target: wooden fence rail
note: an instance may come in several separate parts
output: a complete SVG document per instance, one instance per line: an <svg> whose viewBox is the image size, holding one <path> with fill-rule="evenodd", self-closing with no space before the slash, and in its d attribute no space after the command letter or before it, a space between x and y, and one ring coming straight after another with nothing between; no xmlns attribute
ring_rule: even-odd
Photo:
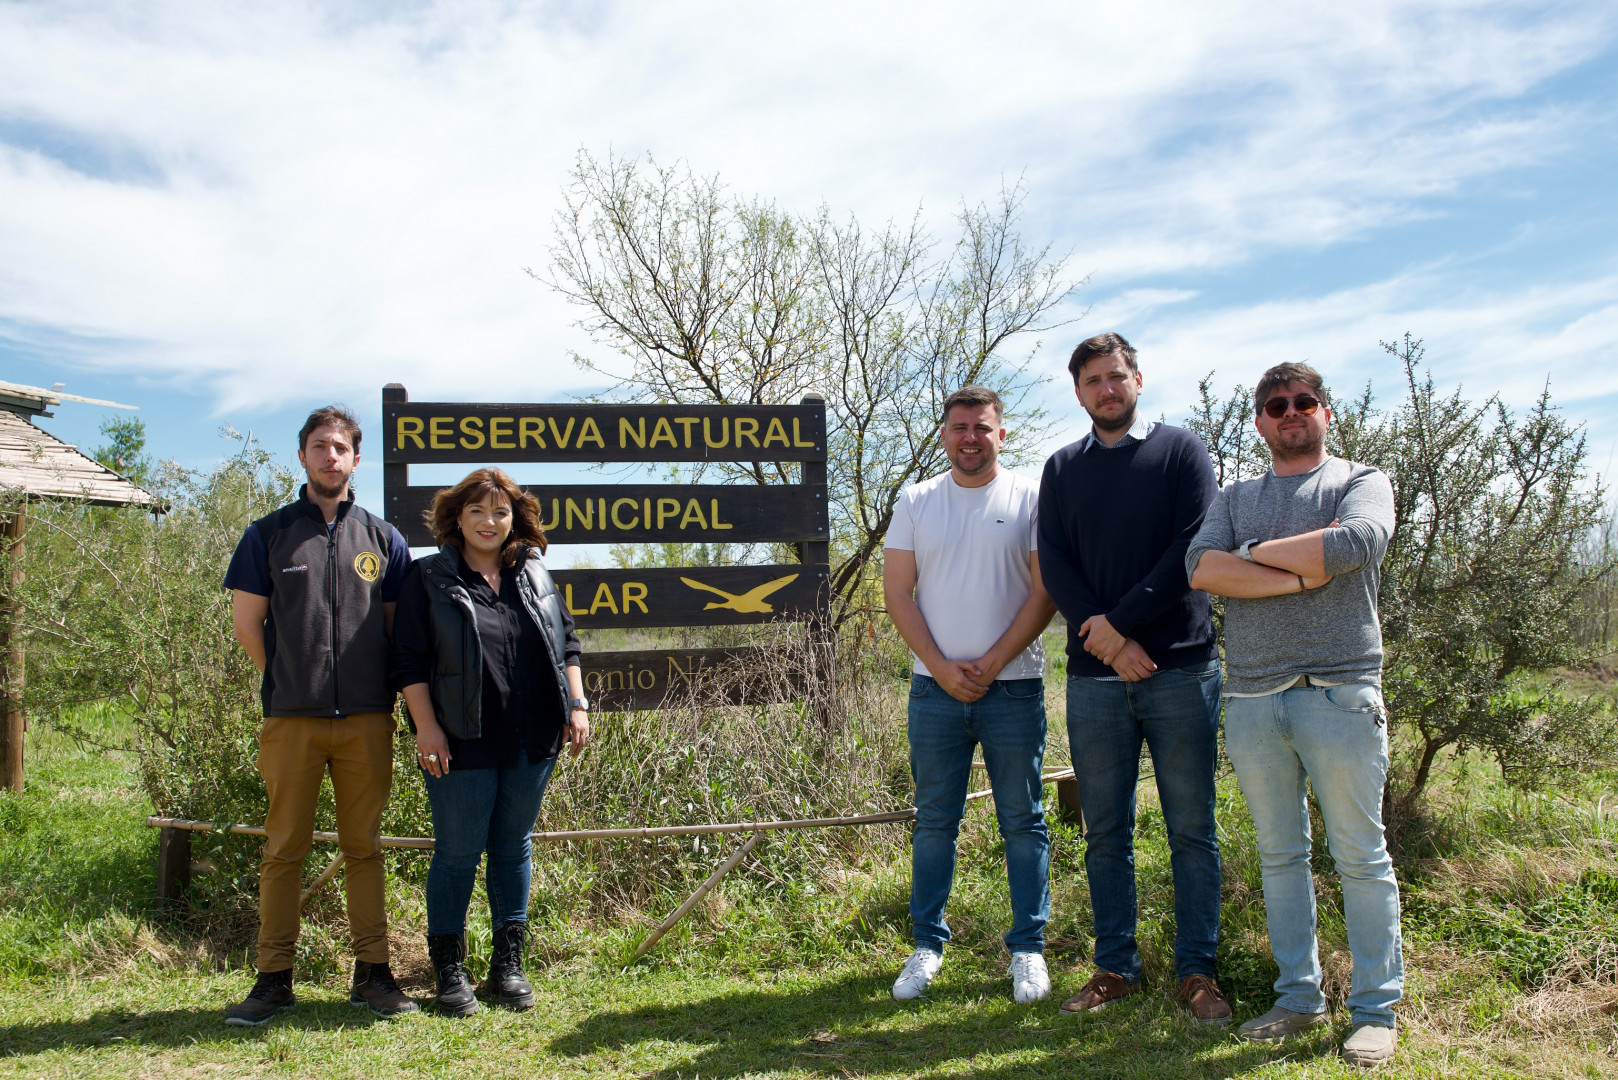
<svg viewBox="0 0 1618 1080"><path fill-rule="evenodd" d="M715 872L641 943L636 952L636 959L647 952L769 832L893 823L912 820L917 813L914 807L901 810L850 816L693 825L533 832L530 836L533 842L564 842L604 839L645 838L744 833L752 834ZM160 905L177 904L190 880L190 833L220 831L234 835L267 836L264 826L215 822L151 815L145 819L146 826L160 829L157 899ZM1076 782L1071 767L1044 772L1042 781L1057 784L1060 813L1073 821L1077 806ZM433 838L386 836L380 837L383 848L430 850L435 846ZM340 851L302 894L302 903L335 877L345 859ZM313 840L334 843L339 839L336 832L314 831ZM988 788L967 795L968 803L993 796Z"/></svg>

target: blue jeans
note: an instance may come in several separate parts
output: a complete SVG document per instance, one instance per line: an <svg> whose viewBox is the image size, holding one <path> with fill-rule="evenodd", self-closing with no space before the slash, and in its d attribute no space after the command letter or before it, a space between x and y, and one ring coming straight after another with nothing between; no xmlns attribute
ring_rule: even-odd
<svg viewBox="0 0 1618 1080"><path fill-rule="evenodd" d="M531 879L531 833L537 819L543 793L557 759L553 756L535 763L522 758L515 768L452 769L442 778L423 773L432 814L435 846L427 877L426 896L429 935L462 934L478 867L487 850L486 889L493 926L526 921Z"/></svg>
<svg viewBox="0 0 1618 1080"><path fill-rule="evenodd" d="M916 945L940 951L951 936L943 914L952 885L958 832L965 806L974 747L981 743L1005 851L1013 925L1003 940L1011 952L1044 952L1043 930L1050 916L1049 838L1044 819L1041 774L1046 731L1043 682L1037 679L999 680L974 704L953 699L933 678L916 673L912 681L908 712L910 757L917 813L913 833L913 875L910 907Z"/></svg>
<svg viewBox="0 0 1618 1080"><path fill-rule="evenodd" d="M1222 674L1217 660L1202 665L1158 671L1143 681L1127 682L1075 676L1068 679L1067 726L1085 825L1085 862L1094 918L1096 967L1132 981L1140 980L1141 960L1137 943L1137 895L1133 846L1139 767L1143 740L1150 751L1170 850L1175 900L1175 973L1182 980L1193 975L1215 976L1220 910L1220 861L1215 822L1215 769Z"/></svg>
<svg viewBox="0 0 1618 1080"><path fill-rule="evenodd" d="M1329 687L1299 687L1261 698L1229 698L1225 703L1226 747L1256 826L1270 943L1281 974L1275 984L1280 1006L1305 1014L1325 1011L1317 946L1315 896L1310 862L1311 834L1305 784L1312 788L1324 819L1330 851L1341 879L1344 917L1354 967L1348 1004L1354 1020L1394 1026L1392 1007L1402 996L1403 968L1398 887L1386 847L1381 810L1388 765L1388 741L1378 688L1364 683Z"/></svg>

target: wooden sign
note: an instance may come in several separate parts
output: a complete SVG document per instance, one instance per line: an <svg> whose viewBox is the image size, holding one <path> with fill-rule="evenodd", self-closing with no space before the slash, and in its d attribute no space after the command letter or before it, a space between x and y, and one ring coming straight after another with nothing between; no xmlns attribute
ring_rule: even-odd
<svg viewBox="0 0 1618 1080"><path fill-rule="evenodd" d="M823 567L785 564L758 566L556 570L551 573L576 624L581 629L744 624L813 617L819 612L826 575Z"/></svg>
<svg viewBox="0 0 1618 1080"><path fill-rule="evenodd" d="M782 671L779 680L759 676L762 649L750 647L595 653L586 650L581 662L581 672L587 697L598 710L629 711L674 706L693 701L710 703L717 701L735 705L762 704L801 695L804 690L798 678Z"/></svg>
<svg viewBox="0 0 1618 1080"><path fill-rule="evenodd" d="M411 403L404 387L392 383L383 389L383 500L385 516L416 547L435 544L422 518L437 488L409 485L410 464L461 463L473 466L519 462L800 462L799 485L541 485L528 488L539 499L547 540L554 544L649 542L786 542L795 544L802 561L797 565L557 570L552 572L577 626L588 629L745 624L782 619L825 620L829 601L829 525L825 404L815 397L795 406L570 405L451 403ZM763 649L744 648L614 652L585 651L582 662L586 693L600 710L641 710L700 698L747 705L802 697L802 675L770 671Z"/></svg>
<svg viewBox="0 0 1618 1080"><path fill-rule="evenodd" d="M807 461L826 460L824 406L672 406L426 403L384 401L384 463L461 462L475 464L491 462L760 461Z"/></svg>
<svg viewBox="0 0 1618 1080"><path fill-rule="evenodd" d="M830 535L825 490L809 491L800 485L601 485L527 487L540 500L542 524L548 543L689 542L693 543L827 540ZM384 516L398 527L412 546L432 546L435 542L422 517L437 489L428 487L407 487L386 492Z"/></svg>

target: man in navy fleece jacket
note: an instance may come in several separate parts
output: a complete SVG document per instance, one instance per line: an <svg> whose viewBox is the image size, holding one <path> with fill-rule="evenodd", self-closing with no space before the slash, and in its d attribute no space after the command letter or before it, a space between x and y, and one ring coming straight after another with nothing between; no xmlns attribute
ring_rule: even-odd
<svg viewBox="0 0 1618 1080"><path fill-rule="evenodd" d="M1081 991L1061 1006L1067 1012L1091 1011L1138 990L1142 964L1137 945L1133 838L1139 763L1143 739L1151 753L1169 842L1175 889L1175 965L1181 998L1199 1021L1224 1025L1232 1012L1216 981L1215 961L1220 907L1220 868L1214 816L1214 779L1222 680L1207 594L1188 588L1183 558L1218 490L1204 443L1185 429L1146 421L1136 410L1142 382L1135 351L1121 335L1107 332L1080 343L1069 362L1077 396L1092 420L1092 431L1047 461L1040 489L1038 555L1044 585L1069 624L1067 725L1086 829L1086 866L1094 914L1096 972Z"/></svg>

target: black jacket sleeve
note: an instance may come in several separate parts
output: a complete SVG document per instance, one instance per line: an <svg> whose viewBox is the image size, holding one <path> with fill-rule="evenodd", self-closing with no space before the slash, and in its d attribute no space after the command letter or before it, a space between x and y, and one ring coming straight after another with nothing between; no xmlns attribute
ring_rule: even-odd
<svg viewBox="0 0 1618 1080"><path fill-rule="evenodd" d="M394 614L392 647L390 651L389 678L394 690L418 683L431 683L436 653L426 581L420 570L420 562L414 562L407 573Z"/></svg>

